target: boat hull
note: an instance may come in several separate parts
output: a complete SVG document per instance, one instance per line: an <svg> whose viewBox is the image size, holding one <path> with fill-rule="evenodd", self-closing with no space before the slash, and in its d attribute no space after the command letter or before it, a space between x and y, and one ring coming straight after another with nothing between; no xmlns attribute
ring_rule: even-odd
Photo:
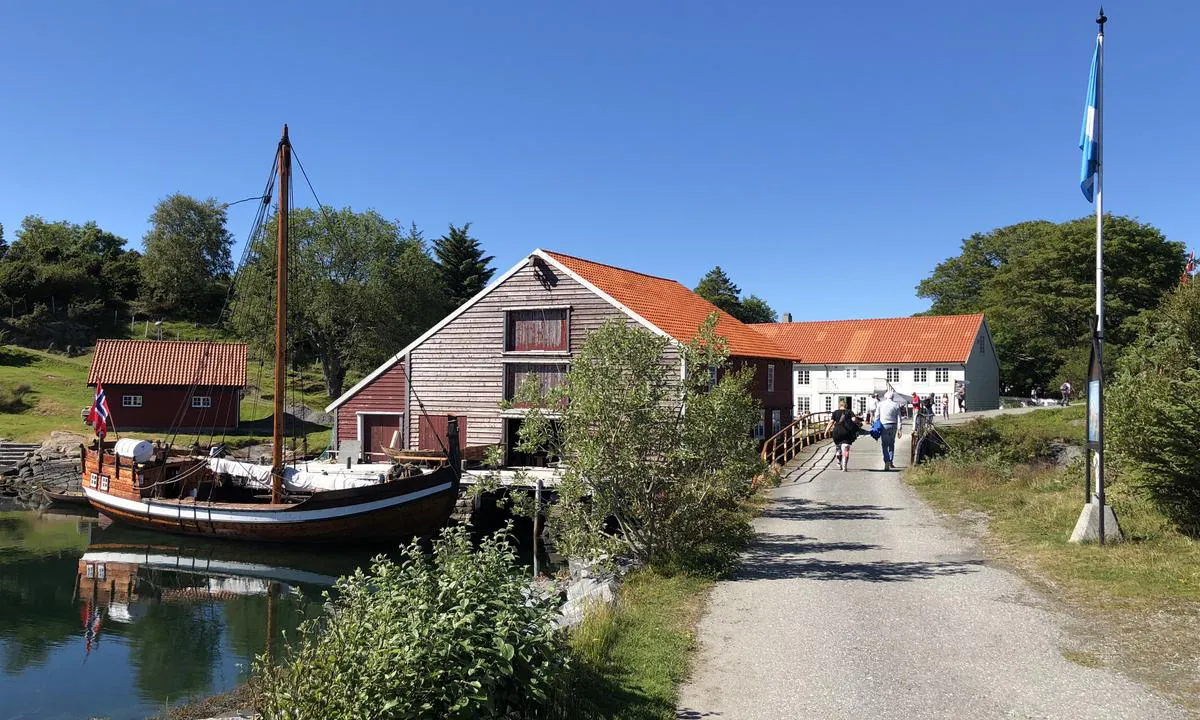
<svg viewBox="0 0 1200 720"><path fill-rule="evenodd" d="M135 527L183 535L282 543L379 541L436 534L447 522L457 501L458 485L448 469L417 483L399 480L353 491L329 491L298 503L275 505L263 503L211 503L182 500L132 499L85 487L88 500L94 508L115 520Z"/></svg>

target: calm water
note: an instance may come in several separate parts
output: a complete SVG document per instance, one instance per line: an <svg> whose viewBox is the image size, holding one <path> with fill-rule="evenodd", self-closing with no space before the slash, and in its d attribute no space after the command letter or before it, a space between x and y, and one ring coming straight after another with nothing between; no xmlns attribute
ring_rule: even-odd
<svg viewBox="0 0 1200 720"><path fill-rule="evenodd" d="M239 684L272 637L273 654L281 652L282 632L292 636L300 620L321 612L321 593L339 576L366 562L379 548L281 550L230 543L198 541L103 524L89 511L73 514L0 510L0 718L145 718L188 698L224 692Z"/></svg>

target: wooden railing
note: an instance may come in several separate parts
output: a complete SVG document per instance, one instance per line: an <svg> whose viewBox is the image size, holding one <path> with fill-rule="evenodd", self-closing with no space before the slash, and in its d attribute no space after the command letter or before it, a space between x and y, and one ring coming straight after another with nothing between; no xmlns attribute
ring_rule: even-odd
<svg viewBox="0 0 1200 720"><path fill-rule="evenodd" d="M761 452L762 459L771 467L783 465L798 455L802 449L829 436L826 430L833 412L814 412L802 416L785 427L764 442Z"/></svg>

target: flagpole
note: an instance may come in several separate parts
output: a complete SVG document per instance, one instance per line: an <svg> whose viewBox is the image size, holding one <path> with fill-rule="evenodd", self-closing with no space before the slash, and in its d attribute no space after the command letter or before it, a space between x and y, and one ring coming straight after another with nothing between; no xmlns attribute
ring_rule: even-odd
<svg viewBox="0 0 1200 720"><path fill-rule="evenodd" d="M1096 105L1096 168L1095 191L1096 223L1096 330L1099 368L1103 368L1104 314L1103 233L1103 155L1104 151L1103 128L1103 86L1104 26L1107 19L1101 6L1096 22L1098 26L1097 48ZM1096 458L1096 502L1098 506L1098 528L1100 545L1105 543L1104 440L1104 412L1103 408L1104 384L1102 373L1099 379L1098 437L1099 441Z"/></svg>

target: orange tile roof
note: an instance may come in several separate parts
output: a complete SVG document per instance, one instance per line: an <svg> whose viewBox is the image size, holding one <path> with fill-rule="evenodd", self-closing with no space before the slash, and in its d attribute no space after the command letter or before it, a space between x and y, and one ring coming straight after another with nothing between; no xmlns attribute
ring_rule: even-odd
<svg viewBox="0 0 1200 720"><path fill-rule="evenodd" d="M97 343L87 383L162 385L191 385L244 387L246 383L246 366L247 346L243 343L224 343L208 341L172 341L100 339Z"/></svg>
<svg viewBox="0 0 1200 720"><path fill-rule="evenodd" d="M543 251L548 256L613 298L674 339L685 343L693 339L703 321L714 311L719 313L716 332L728 340L730 354L746 357L788 358L786 351L767 337L729 315L676 281L635 272L554 252Z"/></svg>
<svg viewBox="0 0 1200 720"><path fill-rule="evenodd" d="M880 319L752 324L752 327L787 350L791 359L804 364L873 364L939 362L966 363L984 318L982 314L971 315L927 316Z"/></svg>

